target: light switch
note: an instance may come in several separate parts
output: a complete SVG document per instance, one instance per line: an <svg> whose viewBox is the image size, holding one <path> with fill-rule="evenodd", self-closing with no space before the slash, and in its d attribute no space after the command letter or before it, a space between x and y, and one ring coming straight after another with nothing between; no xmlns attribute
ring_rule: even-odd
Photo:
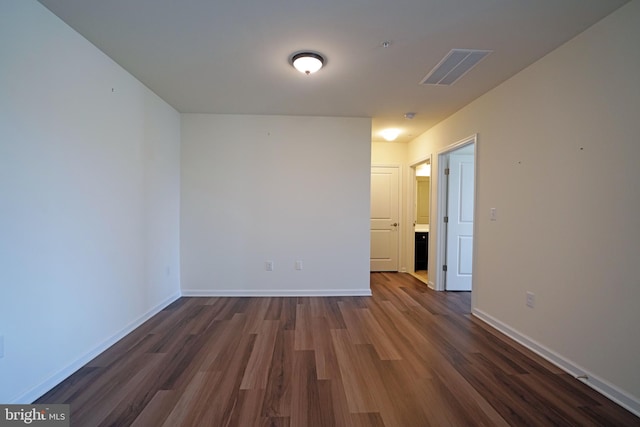
<svg viewBox="0 0 640 427"><path fill-rule="evenodd" d="M497 219L497 209L495 208L491 208L490 211L490 220L492 221L496 221Z"/></svg>

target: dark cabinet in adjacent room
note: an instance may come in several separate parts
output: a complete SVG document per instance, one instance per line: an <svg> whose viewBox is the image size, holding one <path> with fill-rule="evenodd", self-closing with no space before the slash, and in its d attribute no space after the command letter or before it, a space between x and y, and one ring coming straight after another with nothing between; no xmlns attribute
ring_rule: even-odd
<svg viewBox="0 0 640 427"><path fill-rule="evenodd" d="M415 270L428 270L428 238L429 232L415 232Z"/></svg>

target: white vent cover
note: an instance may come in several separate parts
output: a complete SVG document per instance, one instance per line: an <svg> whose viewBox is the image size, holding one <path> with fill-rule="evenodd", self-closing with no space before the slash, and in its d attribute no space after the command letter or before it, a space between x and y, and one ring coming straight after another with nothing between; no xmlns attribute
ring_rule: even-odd
<svg viewBox="0 0 640 427"><path fill-rule="evenodd" d="M453 84L489 54L492 50L452 49L423 79L419 84L422 85L443 85L448 86Z"/></svg>

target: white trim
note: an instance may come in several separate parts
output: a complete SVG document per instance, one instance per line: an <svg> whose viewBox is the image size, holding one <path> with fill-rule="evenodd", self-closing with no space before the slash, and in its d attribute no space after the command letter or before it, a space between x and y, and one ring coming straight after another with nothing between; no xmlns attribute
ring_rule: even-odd
<svg viewBox="0 0 640 427"><path fill-rule="evenodd" d="M437 154L438 161L435 169L432 165L432 176L435 170L437 174L437 191L436 198L437 202L436 233L436 248L435 265L433 266L434 288L437 291L444 291L445 287L444 283L445 277L442 269L445 259L445 230L444 217L447 209L445 197L447 195L446 182L444 174L444 170L448 167L448 157L444 154ZM445 165L445 159L447 164Z"/></svg>
<svg viewBox="0 0 640 427"><path fill-rule="evenodd" d="M107 349L155 315L170 304L180 298L181 294L177 292L150 309L145 313L127 325L122 329L82 356L64 368L55 373L45 380L25 393L15 399L11 403L17 404L27 402L31 403L52 389Z"/></svg>
<svg viewBox="0 0 640 427"><path fill-rule="evenodd" d="M188 289L182 290L182 296L187 297L317 297L344 296L372 296L370 288L364 289L343 289L309 290L292 289L274 290L239 290L235 289L231 290L227 289L214 290L194 289Z"/></svg>
<svg viewBox="0 0 640 427"><path fill-rule="evenodd" d="M404 186L404 169L402 164L382 163L380 164L372 164L369 171L373 172L373 168L394 168L398 170L398 186L397 190L398 194L398 203L397 207L398 223L399 224L397 233L398 239L398 244L396 257L397 259L397 270L391 270L388 272L404 272L400 270L406 270L406 264L403 255L404 251L402 249L405 243L405 239L402 232L404 227L403 221L405 217L405 214L403 206L404 200L404 194L403 190ZM326 296L324 295L308 295L311 296ZM275 295L278 296L291 296L287 294L288 295ZM370 179L370 189L371 187L371 177Z"/></svg>
<svg viewBox="0 0 640 427"><path fill-rule="evenodd" d="M402 168L402 164L396 163L372 163L371 165L372 169L374 167L384 167L382 168L393 167Z"/></svg>
<svg viewBox="0 0 640 427"><path fill-rule="evenodd" d="M474 308L471 313L482 321L506 335L574 377L601 394L640 417L640 400L606 381L594 375L570 360L560 355L548 348L484 312Z"/></svg>
<svg viewBox="0 0 640 427"><path fill-rule="evenodd" d="M407 218L407 226L404 234L406 235L407 243L405 246L405 250L408 255L408 258L405 263L410 266L409 270L413 275L415 272L415 230L416 214L416 210L415 206L417 202L416 197L416 163L409 166L409 178L405 192L407 196L407 205L405 207L408 211L406 216ZM414 276L421 280L418 276Z"/></svg>
<svg viewBox="0 0 640 427"><path fill-rule="evenodd" d="M447 154L458 149L476 142L478 138L478 132L471 135L451 144L441 148L440 150L436 151L437 155Z"/></svg>
<svg viewBox="0 0 640 427"><path fill-rule="evenodd" d="M407 198L406 207L409 213L406 217L408 218L408 224L405 234L408 243L405 247L408 258L407 263L410 267L409 272L415 272L415 227L413 224L417 222L416 213L416 205L417 201L416 194L416 167L421 164L428 162L431 168L433 164L432 153L419 160L409 164L409 172L408 183L406 192ZM430 224L432 224L433 204L433 168L430 176L429 191L429 210ZM430 233L427 243L428 247L428 252L430 255L431 244L430 244L432 233ZM429 272L430 264L427 259L427 267Z"/></svg>
<svg viewBox="0 0 640 427"><path fill-rule="evenodd" d="M435 290L440 291L446 291L445 276L442 271L442 266L446 257L445 251L446 247L445 241L446 237L443 231L445 228L444 221L447 205L442 202L447 194L447 190L445 187L444 170L448 165L448 157L452 152L469 145L474 145L474 192L473 196L474 212L474 221L473 228L474 236L476 235L477 197L477 187L478 166L477 162L478 146L478 134L476 133L442 148L436 152L438 161L436 166L437 170L438 184L436 200L438 209L436 223L436 265L434 270L435 284ZM474 237L473 243L472 268L472 272L476 271L475 266L476 258L476 241ZM472 292L472 306L474 306L474 295ZM447 165L442 165L444 158L447 162ZM434 174L434 168L432 165L432 177ZM472 275L472 290L474 280Z"/></svg>

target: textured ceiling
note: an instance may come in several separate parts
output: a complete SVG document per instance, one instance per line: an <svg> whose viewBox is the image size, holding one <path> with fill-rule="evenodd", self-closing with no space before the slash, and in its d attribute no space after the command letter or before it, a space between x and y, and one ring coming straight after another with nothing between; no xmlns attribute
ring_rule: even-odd
<svg viewBox="0 0 640 427"><path fill-rule="evenodd" d="M404 131L397 141L408 141L573 37L624 4L626 0L370 0L251 0L241 1L183 0L39 0L50 10L112 58L181 113L262 114L373 117L372 139L381 140L378 134L383 127L397 127ZM419 81L453 48L493 50L491 54L452 87L418 86ZM288 61L292 53L307 49L320 52L327 58L327 65L316 74L307 77L293 69ZM403 114L410 111L417 113L413 120L404 119ZM390 47L382 47L383 41L390 41Z"/></svg>

